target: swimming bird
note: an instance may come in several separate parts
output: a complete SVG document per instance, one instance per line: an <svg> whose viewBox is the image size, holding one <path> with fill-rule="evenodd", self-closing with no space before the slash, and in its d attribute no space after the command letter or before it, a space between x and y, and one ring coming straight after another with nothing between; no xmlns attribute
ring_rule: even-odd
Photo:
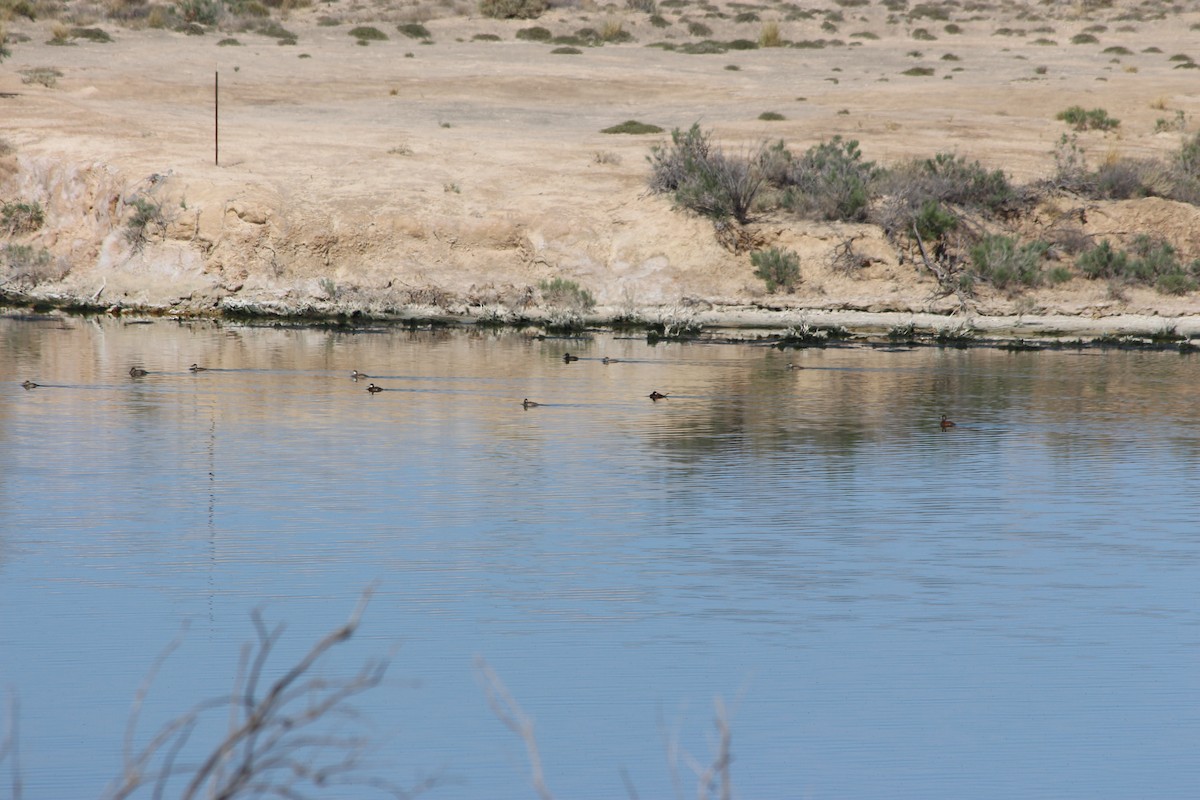
<svg viewBox="0 0 1200 800"><path fill-rule="evenodd" d="M541 404L537 402L529 400L528 398L525 398L522 404L525 409L539 407Z"/></svg>
<svg viewBox="0 0 1200 800"><path fill-rule="evenodd" d="M350 376L352 380L357 380L361 378L370 378L371 376L353 369L351 376Z"/></svg>
<svg viewBox="0 0 1200 800"><path fill-rule="evenodd" d="M136 366L130 368L129 375L134 378L142 377L150 373L146 370Z"/></svg>
<svg viewBox="0 0 1200 800"><path fill-rule="evenodd" d="M197 363L193 363L188 369L192 372L208 371L206 367L199 366Z"/></svg>
<svg viewBox="0 0 1200 800"><path fill-rule="evenodd" d="M791 370L803 369L805 368L801 365L794 364L793 362L788 362L786 369Z"/></svg>
<svg viewBox="0 0 1200 800"><path fill-rule="evenodd" d="M568 363L579 360L579 357L566 353L563 357L563 362Z"/></svg>
<svg viewBox="0 0 1200 800"><path fill-rule="evenodd" d="M383 388L371 383L366 390L370 393L374 394L375 393L382 392Z"/></svg>
<svg viewBox="0 0 1200 800"><path fill-rule="evenodd" d="M657 401L657 400L666 398L668 395L659 392L656 390L651 392L648 396L652 401Z"/></svg>
<svg viewBox="0 0 1200 800"><path fill-rule="evenodd" d="M619 359L610 358L606 356L602 358L602 363L606 365L612 363L620 363Z"/></svg>
<svg viewBox="0 0 1200 800"><path fill-rule="evenodd" d="M23 388L27 390L40 387L38 386L40 385L30 380L26 380L21 384Z"/></svg>
<svg viewBox="0 0 1200 800"><path fill-rule="evenodd" d="M948 419L946 414L941 415L940 425L941 429L945 430L951 428L956 427L956 423Z"/></svg>

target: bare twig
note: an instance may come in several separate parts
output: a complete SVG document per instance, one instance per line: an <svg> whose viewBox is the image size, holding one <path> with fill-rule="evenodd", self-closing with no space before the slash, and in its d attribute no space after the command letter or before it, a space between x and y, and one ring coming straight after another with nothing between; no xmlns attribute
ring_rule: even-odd
<svg viewBox="0 0 1200 800"><path fill-rule="evenodd" d="M943 267L938 260L930 258L915 223L912 228L912 232L925 265L936 278L942 291L939 297L954 294L958 300L962 310L966 311L970 310L970 303L951 273Z"/></svg>
<svg viewBox="0 0 1200 800"><path fill-rule="evenodd" d="M177 639L159 657L137 693L126 732L123 774L105 795L112 800L124 800L151 783L155 800L164 796L172 778L187 779L180 797L186 800L203 796L212 800L232 800L239 797L274 796L299 800L334 786L361 785L398 798L409 798L434 784L428 780L410 791L379 778L362 775L361 756L369 744L367 737L331 730L324 724L337 719L359 721L351 700L382 682L388 660L367 660L353 676L331 679L312 674L322 657L354 634L373 591L369 587L346 622L319 640L275 681L266 682L269 662L285 626L268 627L258 609L251 614L257 638L243 649L231 694L206 700L168 722L139 749L135 748L137 721L146 696L166 657L180 644ZM221 708L229 709L229 722L224 736L197 765L178 763L202 719Z"/></svg>
<svg viewBox="0 0 1200 800"><path fill-rule="evenodd" d="M7 758L10 762L11 796L12 800L20 800L22 792L22 783L19 756L19 701L15 690L10 690L7 717L8 724L4 739L0 743L0 764Z"/></svg>
<svg viewBox="0 0 1200 800"><path fill-rule="evenodd" d="M535 735L533 722L524 712L498 675L482 657L476 657L475 662L476 669L484 686L491 709L502 722L522 739L525 745L530 764L532 783L541 800L553 800L553 795L546 785Z"/></svg>

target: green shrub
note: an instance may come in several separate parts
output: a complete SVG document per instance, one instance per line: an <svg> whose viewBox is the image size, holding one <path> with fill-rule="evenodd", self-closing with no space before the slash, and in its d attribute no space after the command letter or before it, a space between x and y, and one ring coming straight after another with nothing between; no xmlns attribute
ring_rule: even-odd
<svg viewBox="0 0 1200 800"><path fill-rule="evenodd" d="M575 55L582 54L583 51L575 47L567 46L558 47L550 51L551 54L570 55Z"/></svg>
<svg viewBox="0 0 1200 800"><path fill-rule="evenodd" d="M546 304L583 313L593 310L596 304L593 295L574 281L561 278L555 278L550 280L544 280L539 283L539 289Z"/></svg>
<svg viewBox="0 0 1200 800"><path fill-rule="evenodd" d="M1200 264L1193 262L1190 274L1185 272L1176 272L1160 276L1155 283L1156 290L1163 294L1176 295L1188 294L1197 290L1198 284L1196 275L1200 270Z"/></svg>
<svg viewBox="0 0 1200 800"><path fill-rule="evenodd" d="M183 21L210 26L216 25L223 11L223 7L219 0L177 0L175 7L176 13Z"/></svg>
<svg viewBox="0 0 1200 800"><path fill-rule="evenodd" d="M1118 251L1113 248L1110 242L1106 239L1095 247L1081 254L1076 261L1076 265L1085 276L1092 279L1109 279L1125 277L1128 270L1128 255L1123 251Z"/></svg>
<svg viewBox="0 0 1200 800"><path fill-rule="evenodd" d="M1045 242L1032 242L1021 245L1013 238L1001 235L987 235L969 249L975 276L1002 290L1014 287L1036 287L1042 283L1042 261L1048 248Z"/></svg>
<svg viewBox="0 0 1200 800"><path fill-rule="evenodd" d="M777 112L768 111L760 114L758 119L764 121L782 121L786 119L784 115Z"/></svg>
<svg viewBox="0 0 1200 800"><path fill-rule="evenodd" d="M913 160L890 170L879 178L880 191L885 200L871 211L872 219L891 235L911 236L915 223L922 238L938 239L957 225L956 207L993 214L1001 212L1017 199L1017 194L1001 170L988 171L978 161L970 162L960 156L940 152L932 158Z"/></svg>
<svg viewBox="0 0 1200 800"><path fill-rule="evenodd" d="M100 28L90 27L75 27L70 30L70 34L72 38L80 38L99 43L111 43L113 40L110 34ZM213 17L214 22L204 24L215 24L216 14L214 10ZM201 0L193 0L193 2L198 2ZM219 4L216 9L219 10Z"/></svg>
<svg viewBox="0 0 1200 800"><path fill-rule="evenodd" d="M914 230L924 241L934 241L943 239L949 232L957 228L959 222L958 217L944 208L937 200L928 199L921 205L920 209L913 218L906 232L911 236Z"/></svg>
<svg viewBox="0 0 1200 800"><path fill-rule="evenodd" d="M501 41L501 37L499 35L490 33L477 33L472 38L473 41L488 41L490 42Z"/></svg>
<svg viewBox="0 0 1200 800"><path fill-rule="evenodd" d="M266 20L255 25L254 30L261 35L277 39L281 44L288 42L294 44L297 40L297 35L288 30L274 20Z"/></svg>
<svg viewBox="0 0 1200 800"><path fill-rule="evenodd" d="M676 204L717 220L732 217L743 224L749 221L749 215L763 179L756 159L728 157L710 141L711 134L703 131L696 122L686 133L677 128L672 131L670 146L657 145L652 148L649 158L651 165L650 187L652 191L673 194Z"/></svg>
<svg viewBox="0 0 1200 800"><path fill-rule="evenodd" d="M690 35L700 37L712 36L712 29L702 23L693 21L688 23L688 31Z"/></svg>
<svg viewBox="0 0 1200 800"><path fill-rule="evenodd" d="M425 26L419 23L405 23L397 26L398 31L407 37L412 39L425 40L431 39L431 34Z"/></svg>
<svg viewBox="0 0 1200 800"><path fill-rule="evenodd" d="M539 26L524 28L517 31L515 35L517 39L539 42L547 42L551 40L554 35L547 28Z"/></svg>
<svg viewBox="0 0 1200 800"><path fill-rule="evenodd" d="M1087 33L1081 33L1073 36L1070 40L1072 44L1080 45L1085 44L1096 44L1100 42L1094 35Z"/></svg>
<svg viewBox="0 0 1200 800"><path fill-rule="evenodd" d="M1097 130L1105 131L1114 129L1119 126L1119 120L1110 117L1104 109L1098 108L1087 110L1080 106L1076 105L1058 113L1056 119L1066 122L1074 127L1076 131Z"/></svg>
<svg viewBox="0 0 1200 800"><path fill-rule="evenodd" d="M773 293L779 288L791 292L800 279L799 257L794 251L773 248L755 251L750 254L751 264L755 267L754 274L765 282L767 291Z"/></svg>
<svg viewBox="0 0 1200 800"><path fill-rule="evenodd" d="M44 211L38 202L9 202L0 207L0 230L10 236L17 236L33 232L41 228L44 223Z"/></svg>
<svg viewBox="0 0 1200 800"><path fill-rule="evenodd" d="M860 221L866 218L867 209L874 192L874 184L879 172L873 162L863 162L858 140L844 140L838 135L830 140L813 146L803 156L791 163L782 181L784 189L783 206L799 213L827 220Z"/></svg>
<svg viewBox="0 0 1200 800"><path fill-rule="evenodd" d="M28 245L22 245L9 243L0 248L0 267L8 269L9 279L17 283L29 286L36 286L44 282L61 280L69 270L69 263L64 259L54 259L48 250Z"/></svg>
<svg viewBox="0 0 1200 800"><path fill-rule="evenodd" d="M540 16L548 7L547 0L480 0L479 10L482 15L486 17L501 19L534 19Z"/></svg>
<svg viewBox="0 0 1200 800"><path fill-rule="evenodd" d="M626 134L635 135L654 134L663 132L663 128L650 124L642 123L635 120L627 120L626 122L601 130L601 133L610 134Z"/></svg>
<svg viewBox="0 0 1200 800"><path fill-rule="evenodd" d="M151 230L156 228L159 233L165 230L167 223L161 203L145 195L136 195L126 201L127 205L133 208L133 214L126 224L124 234L125 239L132 245L135 250L139 250L149 238Z"/></svg>
<svg viewBox="0 0 1200 800"><path fill-rule="evenodd" d="M371 41L387 41L389 37L382 31L371 26L358 26L348 31L349 35L362 42Z"/></svg>
<svg viewBox="0 0 1200 800"><path fill-rule="evenodd" d="M930 67L913 67L902 72L903 75L915 77L926 77L933 76L935 71Z"/></svg>

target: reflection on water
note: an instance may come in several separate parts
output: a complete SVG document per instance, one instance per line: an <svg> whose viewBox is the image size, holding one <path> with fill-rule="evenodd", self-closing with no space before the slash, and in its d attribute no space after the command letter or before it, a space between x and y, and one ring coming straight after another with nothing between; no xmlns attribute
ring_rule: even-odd
<svg viewBox="0 0 1200 800"><path fill-rule="evenodd" d="M739 797L924 798L1194 797L1200 736L1200 511L1194 358L1162 353L831 349L786 353L749 345L657 344L605 335L568 341L477 331L336 331L159 322L6 319L0 325L0 680L20 692L26 798L94 797L117 771L129 704L154 657L189 619L192 626L147 698L144 731L196 700L230 690L253 606L288 624L280 662L344 619L364 585L379 582L362 630L337 663L345 667L399 644L389 679L364 705L379 735L374 765L402 784L441 774L434 798L532 797L523 747L488 710L471 658L484 655L536 722L548 786L561 798L694 794L695 775L671 742L703 764L713 756L712 697L724 696L732 709L734 785ZM942 412L959 426L940 431Z"/></svg>

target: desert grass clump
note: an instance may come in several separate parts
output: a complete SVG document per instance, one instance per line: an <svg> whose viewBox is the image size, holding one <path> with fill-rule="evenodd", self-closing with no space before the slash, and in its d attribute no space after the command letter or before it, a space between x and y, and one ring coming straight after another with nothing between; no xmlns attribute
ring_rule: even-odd
<svg viewBox="0 0 1200 800"><path fill-rule="evenodd" d="M623 134L636 135L655 134L663 132L663 128L655 125L645 123L635 120L628 120L624 122L599 131L605 134Z"/></svg>
<svg viewBox="0 0 1200 800"><path fill-rule="evenodd" d="M413 22L411 23L404 23L397 26L397 30L408 38L419 40L430 40L432 37L428 29L420 23Z"/></svg>
<svg viewBox="0 0 1200 800"><path fill-rule="evenodd" d="M57 84L57 79L63 76L63 72L56 68L44 67L39 67L20 70L22 77L22 83L27 84L38 84L47 88L54 88Z"/></svg>
<svg viewBox="0 0 1200 800"><path fill-rule="evenodd" d="M372 26L358 26L346 32L351 36L361 43L373 41L388 41L389 38L386 33Z"/></svg>
<svg viewBox="0 0 1200 800"><path fill-rule="evenodd" d="M501 19L537 19L548 7L548 0L480 0L479 9L481 14L486 17Z"/></svg>
<svg viewBox="0 0 1200 800"><path fill-rule="evenodd" d="M523 28L518 30L515 35L517 39L536 42L549 42L553 37L552 32L547 28L540 26L531 26L533 27Z"/></svg>
<svg viewBox="0 0 1200 800"><path fill-rule="evenodd" d="M774 47L782 47L785 43L782 36L778 22L774 21L764 22L761 28L758 40L761 47L767 48Z"/></svg>
<svg viewBox="0 0 1200 800"><path fill-rule="evenodd" d="M651 165L650 189L655 192L672 194L677 205L717 221L731 217L741 224L747 224L757 195L763 183L763 175L756 157L735 157L727 155L711 141L711 133L700 130L699 123L694 123L688 131L672 130L670 145L655 145L649 157Z"/></svg>
<svg viewBox="0 0 1200 800"><path fill-rule="evenodd" d="M1098 44L1099 40L1097 37L1089 33L1080 33L1071 37L1070 41L1073 44L1079 45L1088 44Z"/></svg>
<svg viewBox="0 0 1200 800"><path fill-rule="evenodd" d="M1120 121L1109 116L1105 109L1097 108L1086 110L1082 106L1074 105L1056 114L1056 119L1072 125L1076 131L1098 130L1103 131L1113 130L1119 126Z"/></svg>
<svg viewBox="0 0 1200 800"><path fill-rule="evenodd" d="M932 67L913 67L901 72L902 75L913 77L928 77L934 75L935 71Z"/></svg>
<svg viewBox="0 0 1200 800"><path fill-rule="evenodd" d="M786 119L784 115L780 113L772 111L764 111L757 118L762 121L782 121Z"/></svg>
<svg viewBox="0 0 1200 800"><path fill-rule="evenodd" d="M607 43L625 43L633 40L632 34L625 30L622 20L611 18L605 21L600 31L600 39Z"/></svg>
<svg viewBox="0 0 1200 800"><path fill-rule="evenodd" d="M764 281L768 292L773 293L781 289L791 294L800 279L799 255L792 251L774 247L765 250L756 250L749 255L756 276Z"/></svg>
<svg viewBox="0 0 1200 800"><path fill-rule="evenodd" d="M39 202L8 202L0 206L0 230L9 236L18 236L31 233L41 228L45 220L45 214Z"/></svg>
<svg viewBox="0 0 1200 800"><path fill-rule="evenodd" d="M970 248L970 255L973 267L973 277L984 281L1001 290L1016 288L1035 288L1043 283L1042 263L1049 246L1044 242L1038 241L1021 244L1011 237L1003 235L986 235Z"/></svg>

